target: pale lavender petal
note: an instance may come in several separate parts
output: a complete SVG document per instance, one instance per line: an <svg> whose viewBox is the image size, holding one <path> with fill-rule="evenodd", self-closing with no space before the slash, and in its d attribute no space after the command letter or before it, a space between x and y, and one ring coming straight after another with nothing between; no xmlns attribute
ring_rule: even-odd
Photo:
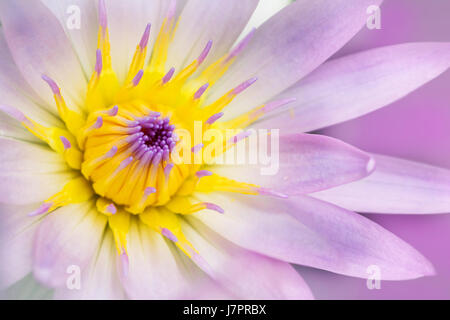
<svg viewBox="0 0 450 320"><path fill-rule="evenodd" d="M53 287L60 287L66 284L68 275L67 269L72 266L77 266L82 270L87 267L97 252L100 244L107 221L107 217L97 212L94 205L90 202L79 204L74 204L63 207L46 216L40 224L34 237L33 260L33 273L36 279L48 286Z"/></svg>
<svg viewBox="0 0 450 320"><path fill-rule="evenodd" d="M79 290L69 289L65 286L56 290L54 297L56 299L68 299L72 300L76 299L95 300L103 299L110 300L124 299L125 295L119 279L119 276L116 268L117 252L111 231L107 231L100 245L98 256L91 260L89 266L81 270L81 286Z"/></svg>
<svg viewBox="0 0 450 320"><path fill-rule="evenodd" d="M32 269L32 252L33 236L36 229L38 218L30 218L27 214L40 204L34 204L23 206L0 204L0 290L9 286L26 276Z"/></svg>
<svg viewBox="0 0 450 320"><path fill-rule="evenodd" d="M283 9L257 29L248 46L217 85L210 98L211 100L216 99L242 81L255 76L260 80L227 107L226 117L232 117L264 103L291 86L320 65L354 36L364 24L367 18L366 9L371 5L378 5L382 0L318 0L314 1L297 1Z"/></svg>
<svg viewBox="0 0 450 320"><path fill-rule="evenodd" d="M203 0L189 0L181 13L179 25L172 44L170 46L167 65L174 66L178 71L187 64L195 60L203 49L205 45L209 40L213 40L213 45L209 54L203 67L217 60L227 52L244 28L259 1L251 0L242 1L238 0L216 1L210 1L206 6Z"/></svg>
<svg viewBox="0 0 450 320"><path fill-rule="evenodd" d="M362 180L310 195L311 196L331 202L354 211L372 213L412 214L445 213L450 213L450 170L410 161L381 155L373 155L377 163L377 167L373 174Z"/></svg>
<svg viewBox="0 0 450 320"><path fill-rule="evenodd" d="M132 221L129 233L129 240L127 245L129 260L129 274L125 277L120 273L121 281L128 297L132 299L171 299L183 296L188 292L188 277L177 263L177 261L164 237L154 231L143 224Z"/></svg>
<svg viewBox="0 0 450 320"><path fill-rule="evenodd" d="M374 222L360 215L328 203L305 196L298 196L287 199L273 199L261 201L260 197L237 195L232 198L227 196L207 194L209 195L196 195L202 200L208 200L221 205L228 214L222 215L213 215L201 212L195 213L194 216L201 220L212 229L229 240L243 247L287 262L305 265L346 275L367 278L367 268L373 264L380 268L382 280L396 280L411 279L433 274L434 270L430 263L412 247Z"/></svg>
<svg viewBox="0 0 450 320"><path fill-rule="evenodd" d="M73 177L73 174L61 156L51 150L47 146L12 140L0 139L0 175L0 202L6 203L23 204L34 203L43 201L61 190L64 185Z"/></svg>
<svg viewBox="0 0 450 320"><path fill-rule="evenodd" d="M297 101L288 106L285 110L292 110L258 123L257 127L270 128L281 128L285 132L305 132L315 130L361 116L385 106L403 97L438 76L450 67L450 43L408 43L369 50L329 61L320 67L311 74L281 94L276 99L297 97Z"/></svg>
<svg viewBox="0 0 450 320"><path fill-rule="evenodd" d="M357 180L367 176L373 171L375 164L374 160L367 154L343 142L326 136L303 134L293 134L280 137L278 151L270 144L268 150L273 150L272 163L259 157L257 166L248 163L244 165L224 165L215 167L214 172L229 178L254 184L287 195L294 195L322 190ZM248 153L257 155L260 150L249 146Z"/></svg>
<svg viewBox="0 0 450 320"><path fill-rule="evenodd" d="M92 53L96 51L97 47L97 39L99 24L96 5L98 1L88 0L41 0L52 12L59 21L70 41L81 63L83 70L86 75L90 75L96 62L95 57Z"/></svg>
<svg viewBox="0 0 450 320"><path fill-rule="evenodd" d="M37 93L50 105L54 105L53 95L48 89L47 84L41 79L41 75L45 74L56 81L65 95L66 102L73 107L84 105L82 99L86 91L87 82L78 59L74 52L71 44L58 20L44 4L39 1L16 0L18 1L0 1L0 18L8 46L17 65L26 80Z"/></svg>
<svg viewBox="0 0 450 320"><path fill-rule="evenodd" d="M312 294L310 290L299 274L287 263L276 260L241 248L222 238L194 219L189 219L193 226L186 223L182 224L183 231L190 242L209 266L206 270L211 277L240 299L312 299Z"/></svg>
<svg viewBox="0 0 450 320"><path fill-rule="evenodd" d="M7 45L3 30L0 28L0 92L2 93L0 97L0 105L9 106L13 106L33 119L43 124L56 125L62 123L52 114L49 111L56 113L56 107L52 105L48 106L39 97L25 80L15 63ZM0 125L7 127L8 123L2 121Z"/></svg>

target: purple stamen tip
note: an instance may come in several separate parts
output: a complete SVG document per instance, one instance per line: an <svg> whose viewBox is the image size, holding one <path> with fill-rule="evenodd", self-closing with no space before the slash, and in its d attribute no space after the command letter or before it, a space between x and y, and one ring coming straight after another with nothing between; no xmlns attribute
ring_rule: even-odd
<svg viewBox="0 0 450 320"><path fill-rule="evenodd" d="M111 203L112 204L110 204L106 207L106 211L112 214L116 214L117 213L117 209L115 205Z"/></svg>
<svg viewBox="0 0 450 320"><path fill-rule="evenodd" d="M200 55L197 60L198 65L199 64L203 63L203 62L206 58L209 53L212 46L212 40L209 40L206 46Z"/></svg>
<svg viewBox="0 0 450 320"><path fill-rule="evenodd" d="M203 143L201 143L191 148L192 153L198 153L203 147L204 146Z"/></svg>
<svg viewBox="0 0 450 320"><path fill-rule="evenodd" d="M92 125L92 129L98 129L102 127L103 125L103 118L100 116L98 116L96 122Z"/></svg>
<svg viewBox="0 0 450 320"><path fill-rule="evenodd" d="M160 114L162 113L153 111L149 113L149 117L154 118L160 117L162 115Z"/></svg>
<svg viewBox="0 0 450 320"><path fill-rule="evenodd" d="M119 166L119 170L121 170L125 168L132 162L134 158L132 157L133 156L129 157L125 159L121 162Z"/></svg>
<svg viewBox="0 0 450 320"><path fill-rule="evenodd" d="M144 192L145 195L147 196L156 192L156 189L153 187L147 187Z"/></svg>
<svg viewBox="0 0 450 320"><path fill-rule="evenodd" d="M128 276L129 268L129 259L127 254L124 248L122 248L122 252L120 256L122 273L123 277L127 277Z"/></svg>
<svg viewBox="0 0 450 320"><path fill-rule="evenodd" d="M212 125L214 123L224 115L224 113L222 112L215 114L210 117L206 122L206 124L208 124Z"/></svg>
<svg viewBox="0 0 450 320"><path fill-rule="evenodd" d="M62 141L65 151L66 150L71 148L71 144L69 140L65 137L64 136L60 136L60 140Z"/></svg>
<svg viewBox="0 0 450 320"><path fill-rule="evenodd" d="M197 177L200 178L207 176L211 176L213 173L211 171L205 170L199 170L201 171L197 171L196 174Z"/></svg>
<svg viewBox="0 0 450 320"><path fill-rule="evenodd" d="M152 164L156 167L160 162L162 158L162 154L163 153L159 152L157 153L156 153L152 161Z"/></svg>
<svg viewBox="0 0 450 320"><path fill-rule="evenodd" d="M204 271L206 274L213 275L214 273L214 272L210 266L206 261L201 255L194 251L191 252L192 256L192 259L200 269Z"/></svg>
<svg viewBox="0 0 450 320"><path fill-rule="evenodd" d="M99 0L99 22L102 28L105 29L107 28L107 18L106 5L104 0Z"/></svg>
<svg viewBox="0 0 450 320"><path fill-rule="evenodd" d="M28 120L23 113L15 108L8 106L0 105L0 110L4 112L11 117L21 122L24 122Z"/></svg>
<svg viewBox="0 0 450 320"><path fill-rule="evenodd" d="M163 78L162 80L163 84L164 84L170 81L170 80L174 74L175 70L176 69L172 67L168 72Z"/></svg>
<svg viewBox="0 0 450 320"><path fill-rule="evenodd" d="M195 94L194 95L194 99L197 99L201 98L201 97L207 89L209 87L209 83L207 83L205 84L199 88Z"/></svg>
<svg viewBox="0 0 450 320"><path fill-rule="evenodd" d="M113 146L107 153L105 156L107 158L111 158L117 153L118 149L118 147L117 146Z"/></svg>
<svg viewBox="0 0 450 320"><path fill-rule="evenodd" d="M50 87L53 93L53 94L57 95L60 94L60 90L58 86L54 80L47 76L48 75L43 74L41 77Z"/></svg>
<svg viewBox="0 0 450 320"><path fill-rule="evenodd" d="M249 87L258 80L256 79L258 78L254 77L244 82L235 88L233 89L231 93L234 95L236 95L240 93Z"/></svg>
<svg viewBox="0 0 450 320"><path fill-rule="evenodd" d="M53 203L43 203L38 209L28 214L28 216L32 217L35 216L47 213L50 208L52 207Z"/></svg>
<svg viewBox="0 0 450 320"><path fill-rule="evenodd" d="M113 107L109 110L108 110L107 114L110 116L115 116L119 113L118 112L119 109L117 105Z"/></svg>
<svg viewBox="0 0 450 320"><path fill-rule="evenodd" d="M169 229L165 228L161 228L161 234L170 240L174 242L177 242L178 240L177 238Z"/></svg>
<svg viewBox="0 0 450 320"><path fill-rule="evenodd" d="M164 169L164 173L166 178L168 178L170 173L174 166L174 164L172 163L169 164L168 163Z"/></svg>
<svg viewBox="0 0 450 320"><path fill-rule="evenodd" d="M224 210L219 206L213 203L204 203L204 204L206 208L207 209L215 211L219 213L224 214Z"/></svg>
<svg viewBox="0 0 450 320"><path fill-rule="evenodd" d="M149 37L150 33L151 25L149 22L146 26L144 33L142 37L139 45L141 49L143 49L148 45Z"/></svg>
<svg viewBox="0 0 450 320"><path fill-rule="evenodd" d="M144 73L143 69L139 70L135 77L133 78L132 83L135 88L138 85L142 78Z"/></svg>
<svg viewBox="0 0 450 320"><path fill-rule="evenodd" d="M96 53L96 57L95 72L99 75L101 74L103 66L102 57L102 53L100 49L97 49Z"/></svg>

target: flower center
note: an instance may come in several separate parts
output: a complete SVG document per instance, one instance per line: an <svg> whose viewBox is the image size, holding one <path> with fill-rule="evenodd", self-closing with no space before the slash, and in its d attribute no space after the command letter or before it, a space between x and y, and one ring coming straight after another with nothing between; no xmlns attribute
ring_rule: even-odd
<svg viewBox="0 0 450 320"><path fill-rule="evenodd" d="M171 124L169 116L164 116L157 112L151 110L145 105L138 102L115 106L108 110L95 113L91 115L86 128L84 159L82 165L82 172L85 177L90 180L96 193L105 198L109 199L116 204L125 206L128 211L139 214L146 207L151 205L156 206L166 204L185 179L182 169L171 161L171 154L176 144L176 138L174 132L175 126Z"/></svg>
<svg viewBox="0 0 450 320"><path fill-rule="evenodd" d="M129 125L140 130L141 137L137 138L138 147L137 152L139 154L149 152L152 156L159 154L165 159L168 159L169 154L175 145L173 137L173 131L175 127L169 123L170 119L168 118L161 118L153 116L150 116L145 118L139 119L134 123Z"/></svg>

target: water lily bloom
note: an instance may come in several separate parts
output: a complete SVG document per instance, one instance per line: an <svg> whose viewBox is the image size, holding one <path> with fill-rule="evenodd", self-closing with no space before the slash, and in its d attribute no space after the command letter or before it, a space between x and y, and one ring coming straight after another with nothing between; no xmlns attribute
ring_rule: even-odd
<svg viewBox="0 0 450 320"><path fill-rule="evenodd" d="M450 66L450 43L408 43L379 48L337 58L329 58L355 35L365 23L367 6L380 4L381 0L297 0L236 42L258 4L258 0L189 1L144 0L122 1L60 0L6 0L0 2L0 207L0 287L4 289L30 274L46 287L54 288L56 298L159 299L192 298L310 299L313 293L291 264L298 264L365 279L370 265L379 268L382 280L406 280L434 274L432 264L411 246L359 213L450 213L450 171L383 155L369 154L330 137L306 133L354 118L388 105L441 74ZM213 142L194 143L177 135L177 130L194 133L195 122L221 133L229 129L280 129L278 171L272 175L261 175L261 165L213 164L192 161L175 161L175 149L190 145L183 155L192 160ZM213 155L223 155L249 136L243 131L230 139L220 140ZM74 6L82 13L79 28L67 12ZM71 271L80 269L79 287L70 287Z"/></svg>

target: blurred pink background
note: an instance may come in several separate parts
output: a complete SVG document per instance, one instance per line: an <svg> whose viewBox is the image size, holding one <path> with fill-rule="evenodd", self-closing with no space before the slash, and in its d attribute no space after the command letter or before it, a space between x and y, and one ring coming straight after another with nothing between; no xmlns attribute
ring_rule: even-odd
<svg viewBox="0 0 450 320"><path fill-rule="evenodd" d="M355 120L328 128L320 132L336 137L367 151L386 154L423 162L443 167L450 168L450 70L441 76L408 96L385 108ZM302 267L298 267L318 299L450 299L450 215L379 215L366 215L408 242L429 259L435 267L437 275L410 281L394 282L386 281L381 283L381 290L367 290L365 279L355 279ZM450 0L385 0L381 8L382 30L370 30L365 27L350 43L336 55L339 56L375 47L407 42L428 41L450 41Z"/></svg>

